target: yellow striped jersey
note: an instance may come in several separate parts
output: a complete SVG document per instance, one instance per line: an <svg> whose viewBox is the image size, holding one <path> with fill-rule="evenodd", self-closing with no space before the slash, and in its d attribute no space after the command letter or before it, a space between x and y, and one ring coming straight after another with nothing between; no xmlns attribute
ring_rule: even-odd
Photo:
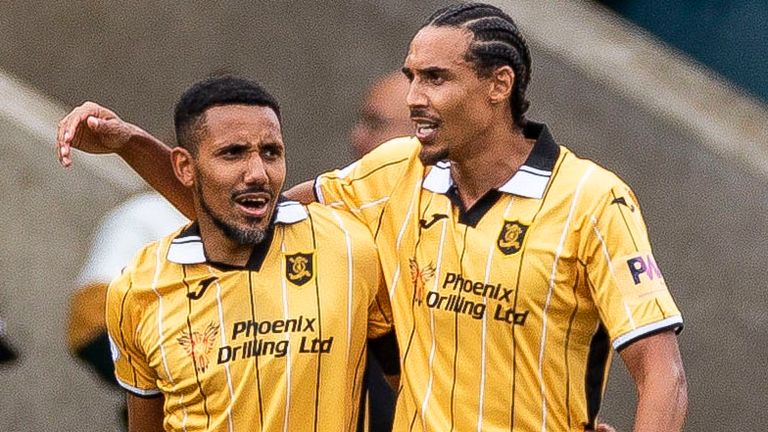
<svg viewBox="0 0 768 432"><path fill-rule="evenodd" d="M593 424L599 408L611 357L610 345L617 349L649 334L682 326L682 320L651 251L647 232L634 194L616 175L556 144L545 125L530 122L523 133L536 142L526 162L503 186L491 191L469 210L462 208L447 161L425 168L418 159L419 143L415 138L396 138L346 168L321 175L314 184L318 201L349 210L368 226L376 239L393 309L395 329L400 346L402 377L395 417L395 431L582 431Z"/></svg>
<svg viewBox="0 0 768 432"><path fill-rule="evenodd" d="M117 379L125 389L140 396L165 395L164 429L178 431L347 431L355 429L365 361L366 338L378 338L391 332L390 312L375 245L368 230L350 215L314 204L306 207L294 202L280 202L267 240L255 246L246 267L236 267L210 262L206 258L196 223L145 247L113 283L108 290L106 317Z"/></svg>

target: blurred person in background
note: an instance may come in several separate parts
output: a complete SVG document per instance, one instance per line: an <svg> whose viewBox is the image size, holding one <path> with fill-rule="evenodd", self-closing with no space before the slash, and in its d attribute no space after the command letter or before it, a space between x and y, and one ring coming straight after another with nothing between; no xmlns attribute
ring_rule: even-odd
<svg viewBox="0 0 768 432"><path fill-rule="evenodd" d="M405 100L408 89L408 81L400 71L394 71L376 80L369 88L364 98L355 124L350 133L350 140L354 156L357 160L379 145L396 137L409 136L413 134L413 127Z"/></svg>
<svg viewBox="0 0 768 432"><path fill-rule="evenodd" d="M71 354L86 364L101 380L112 388L117 389L104 315L107 287L144 245L171 233L188 221L158 193L150 192L133 196L112 210L101 222L94 236L85 262L81 269L75 283L76 288L70 299L68 318L67 345ZM121 420L125 424L125 411Z"/></svg>

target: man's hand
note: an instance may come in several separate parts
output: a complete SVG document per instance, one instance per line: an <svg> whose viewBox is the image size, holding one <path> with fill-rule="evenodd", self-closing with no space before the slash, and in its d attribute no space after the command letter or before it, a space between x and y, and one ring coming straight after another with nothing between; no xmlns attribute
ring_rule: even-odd
<svg viewBox="0 0 768 432"><path fill-rule="evenodd" d="M58 123L56 146L58 159L62 166L67 167L72 164L72 147L90 153L118 153L130 139L136 131L136 127L123 121L111 110L92 102L87 102L75 108Z"/></svg>
<svg viewBox="0 0 768 432"><path fill-rule="evenodd" d="M146 181L190 219L194 219L195 215L194 202L191 193L175 176L171 160L171 149L159 140L136 125L123 121L111 110L92 102L87 102L72 110L59 122L56 140L57 156L62 166L67 167L72 164L72 147L88 153L116 153Z"/></svg>

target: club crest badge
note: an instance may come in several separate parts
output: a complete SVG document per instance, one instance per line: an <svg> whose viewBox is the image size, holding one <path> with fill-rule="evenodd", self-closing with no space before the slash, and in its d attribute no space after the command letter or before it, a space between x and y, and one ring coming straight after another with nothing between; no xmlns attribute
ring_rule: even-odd
<svg viewBox="0 0 768 432"><path fill-rule="evenodd" d="M314 278L314 253L299 253L291 255L285 255L285 261L286 277L290 282L299 287L304 285Z"/></svg>
<svg viewBox="0 0 768 432"><path fill-rule="evenodd" d="M516 221L505 221L498 238L497 243L499 250L506 255L510 255L517 252L521 249L526 234L529 227L528 225L524 225Z"/></svg>
<svg viewBox="0 0 768 432"><path fill-rule="evenodd" d="M182 336L177 339L178 343L182 346L193 361L197 372L205 372L209 364L209 355L212 351L219 331L219 326L212 322L206 327L204 331L197 331L195 330L182 332Z"/></svg>

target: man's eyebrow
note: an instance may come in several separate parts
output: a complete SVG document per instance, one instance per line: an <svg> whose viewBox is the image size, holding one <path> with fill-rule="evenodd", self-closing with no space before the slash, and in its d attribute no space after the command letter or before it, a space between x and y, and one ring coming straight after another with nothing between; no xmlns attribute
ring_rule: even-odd
<svg viewBox="0 0 768 432"><path fill-rule="evenodd" d="M420 69L419 72L424 73L439 73L446 72L449 70L446 68L444 68L436 66L433 66L422 69Z"/></svg>
<svg viewBox="0 0 768 432"><path fill-rule="evenodd" d="M449 69L443 67L435 66L428 66L430 67L412 69L407 67L402 67L402 72L407 76L410 74L418 73L419 74L426 74L445 73L449 71Z"/></svg>

